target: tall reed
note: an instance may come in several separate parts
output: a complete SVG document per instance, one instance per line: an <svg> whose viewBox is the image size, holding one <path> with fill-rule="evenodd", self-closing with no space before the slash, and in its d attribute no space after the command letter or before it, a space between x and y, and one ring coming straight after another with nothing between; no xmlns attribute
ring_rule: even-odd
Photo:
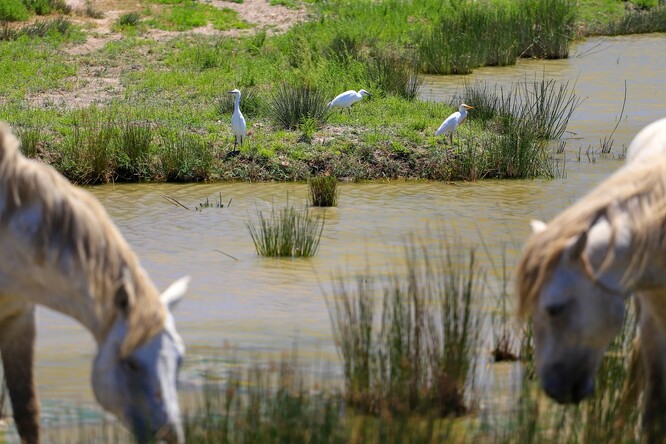
<svg viewBox="0 0 666 444"><path fill-rule="evenodd" d="M591 30L590 34L601 35L618 35L644 33L659 32L666 32L666 5L661 5L646 11L642 10L628 11L620 18L599 29Z"/></svg>
<svg viewBox="0 0 666 444"><path fill-rule="evenodd" d="M343 365L345 380L345 395L349 403L362 411L377 414L385 411L397 415L407 415L417 412L438 415L463 414L475 403L465 398L465 392L474 382L473 368L479 343L480 317L472 308L472 296L483 292L483 276L476 262L473 250L456 249L456 245L443 243L443 256L434 256L423 246L406 248L406 268L403 273L393 273L384 281L372 276L359 276L351 287L341 276L337 279L334 297L328 301L333 332ZM378 311L376 298L379 294L382 308Z"/></svg>
<svg viewBox="0 0 666 444"><path fill-rule="evenodd" d="M270 216L264 216L263 212L258 211L258 223L245 222L253 241L258 255L276 257L310 257L315 255L318 249L325 221L323 217L318 215L314 216L309 213L307 207L299 211L288 204L277 211L274 205L271 210Z"/></svg>
<svg viewBox="0 0 666 444"><path fill-rule="evenodd" d="M169 130L164 130L158 139L158 146L157 150L160 160L159 173L165 180L176 182L207 180L210 174L212 169L213 154L210 145L204 140L196 135L185 133L176 133Z"/></svg>
<svg viewBox="0 0 666 444"><path fill-rule="evenodd" d="M16 127L16 135L21 144L20 147L21 151L25 156L35 158L38 154L40 146L44 141L44 136L40 127L34 126L22 126Z"/></svg>
<svg viewBox="0 0 666 444"><path fill-rule="evenodd" d="M384 51L374 50L366 62L369 83L376 85L386 93L393 94L410 100L416 98L417 94L422 82L418 72L418 62L410 57L403 55L393 51L383 50Z"/></svg>
<svg viewBox="0 0 666 444"><path fill-rule="evenodd" d="M312 206L327 207L337 206L338 197L337 178L333 176L316 176L318 177L313 177L308 180L309 190L309 199Z"/></svg>
<svg viewBox="0 0 666 444"><path fill-rule="evenodd" d="M113 145L116 129L110 116L104 116L96 110L85 110L76 115L72 128L72 132L66 135L62 145L61 157L56 161L57 168L73 182L81 184L96 184L111 181L115 167L115 159Z"/></svg>
<svg viewBox="0 0 666 444"><path fill-rule="evenodd" d="M295 129L305 119L309 118L314 119L320 124L325 123L329 116L327 105L327 98L318 90L306 85L293 86L286 83L283 83L275 89L269 103L269 111L271 116L276 123L283 128L288 129Z"/></svg>
<svg viewBox="0 0 666 444"><path fill-rule="evenodd" d="M117 166L115 172L119 180L144 180L150 178L150 157L153 139L153 130L150 122L132 121L128 119L123 119L117 124L118 130L116 138L116 160Z"/></svg>
<svg viewBox="0 0 666 444"><path fill-rule="evenodd" d="M461 93L454 98L454 105L463 101L474 105L473 118L487 121L495 120L497 125L505 132L510 132L511 128L520 127L522 131L532 131L536 137L547 139L556 139L562 136L573 113L582 102L568 82L558 82L553 79L547 79L543 76L540 80L536 76L532 81L526 78L522 81L513 83L506 89L495 85L492 88L488 82L480 81L465 84Z"/></svg>

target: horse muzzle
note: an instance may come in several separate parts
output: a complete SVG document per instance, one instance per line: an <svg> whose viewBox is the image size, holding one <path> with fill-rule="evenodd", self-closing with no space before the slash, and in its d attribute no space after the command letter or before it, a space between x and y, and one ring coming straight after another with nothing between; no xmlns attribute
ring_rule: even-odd
<svg viewBox="0 0 666 444"><path fill-rule="evenodd" d="M541 385L546 394L560 404L567 404L572 403L577 404L594 392L594 384L593 373L579 370L575 371L567 366L560 364L556 364L546 368L540 373Z"/></svg>

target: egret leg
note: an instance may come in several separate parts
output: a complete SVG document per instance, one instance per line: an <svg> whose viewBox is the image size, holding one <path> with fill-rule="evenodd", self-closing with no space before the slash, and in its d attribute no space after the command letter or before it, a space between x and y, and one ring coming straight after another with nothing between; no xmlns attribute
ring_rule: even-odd
<svg viewBox="0 0 666 444"><path fill-rule="evenodd" d="M34 305L26 305L25 309L10 318L3 321L0 325L1 336L0 347L7 386L11 401L15 423L23 444L37 444L39 440L39 404L36 393L33 371L35 333L36 335Z"/></svg>
<svg viewBox="0 0 666 444"><path fill-rule="evenodd" d="M450 134L450 144L453 145L453 131L451 131Z"/></svg>

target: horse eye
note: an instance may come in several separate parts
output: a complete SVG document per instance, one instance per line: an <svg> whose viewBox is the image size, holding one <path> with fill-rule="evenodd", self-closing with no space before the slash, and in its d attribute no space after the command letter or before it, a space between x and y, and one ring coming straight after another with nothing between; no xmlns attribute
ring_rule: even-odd
<svg viewBox="0 0 666 444"><path fill-rule="evenodd" d="M565 310L567 306L566 302L562 303L547 305L546 310L549 316L554 317L555 317L561 314Z"/></svg>

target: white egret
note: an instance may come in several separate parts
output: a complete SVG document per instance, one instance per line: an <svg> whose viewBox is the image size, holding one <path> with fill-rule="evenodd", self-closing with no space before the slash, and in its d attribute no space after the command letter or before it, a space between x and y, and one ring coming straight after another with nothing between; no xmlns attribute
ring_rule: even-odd
<svg viewBox="0 0 666 444"><path fill-rule="evenodd" d="M353 90L349 90L342 93L335 97L332 101L328 103L327 107L329 108L334 107L347 108L351 114L351 105L356 102L362 100L364 96L371 96L371 94L365 90L362 89L357 92Z"/></svg>
<svg viewBox="0 0 666 444"><path fill-rule="evenodd" d="M467 109L473 109L473 107L463 103L459 107L459 111L455 112L445 119L435 133L435 137L446 133L450 133L450 140L452 145L453 132L463 123L467 116Z"/></svg>
<svg viewBox="0 0 666 444"><path fill-rule="evenodd" d="M247 134L246 127L246 122L240 110L240 106L241 92L237 88L227 93L235 95L234 110L231 121L232 126L232 130L235 136L234 147L232 153L236 153L236 147L239 143L242 146L243 141Z"/></svg>

